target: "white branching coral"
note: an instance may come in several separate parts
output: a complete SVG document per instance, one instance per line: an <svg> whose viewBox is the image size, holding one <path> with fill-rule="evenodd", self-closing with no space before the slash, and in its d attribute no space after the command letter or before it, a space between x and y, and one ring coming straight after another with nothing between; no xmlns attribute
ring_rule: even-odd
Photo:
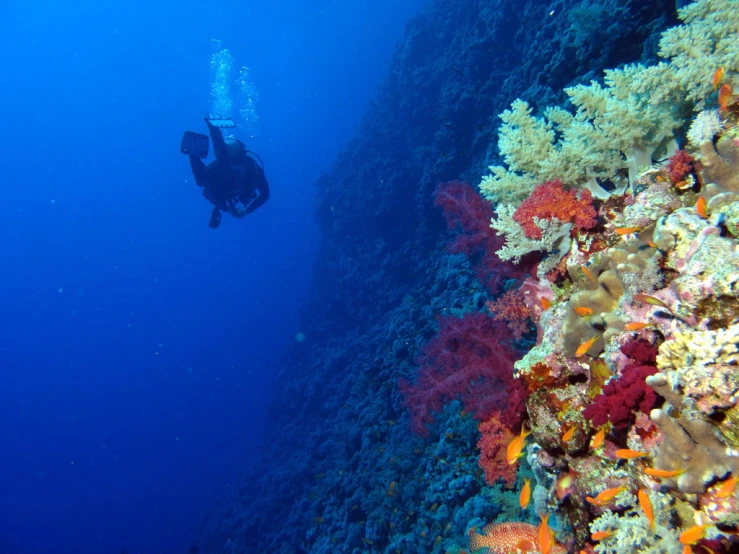
<svg viewBox="0 0 739 554"><path fill-rule="evenodd" d="M523 256L531 252L540 251L551 254L539 264L539 272L546 273L552 269L564 255L568 253L571 244L570 237L571 223L563 223L557 219L550 220L534 218L534 222L542 232L542 239L531 239L526 236L524 230L513 218L516 207L510 204L499 204L496 210L497 218L491 219L491 227L506 238L505 246L496 252L499 258L504 261L511 260L517 264Z"/></svg>
<svg viewBox="0 0 739 554"><path fill-rule="evenodd" d="M636 506L634 495L632 493L632 508L621 515L608 510L590 524L591 533L611 531L612 535L598 543L595 548L597 554L622 554L626 552L638 552L644 554L672 554L682 551L682 546L678 539L678 532L674 528L670 518L674 515L671 496L652 491L648 493L654 509L655 519L655 531L649 529L649 523L641 509Z"/></svg>

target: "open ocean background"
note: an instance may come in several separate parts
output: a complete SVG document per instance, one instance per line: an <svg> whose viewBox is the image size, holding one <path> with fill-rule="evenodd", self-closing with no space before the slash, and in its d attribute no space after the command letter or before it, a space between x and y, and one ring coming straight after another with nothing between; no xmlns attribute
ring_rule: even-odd
<svg viewBox="0 0 739 554"><path fill-rule="evenodd" d="M1 0L0 5L0 103L3 107L0 141L0 435L0 554L161 554L187 551L201 514L231 489L264 441L264 410L278 358L299 333L298 310L310 287L316 243L314 185L319 174L329 170L339 150L357 133L359 121L384 76L405 22L423 6L424 0L310 1L97 1ZM202 117L209 109L211 39L219 39L240 66L248 66L260 95L258 137L246 144L263 158L273 197L265 206L241 222L226 216L217 232L207 227L210 206L194 185L186 158L178 152L182 131L206 132Z"/></svg>

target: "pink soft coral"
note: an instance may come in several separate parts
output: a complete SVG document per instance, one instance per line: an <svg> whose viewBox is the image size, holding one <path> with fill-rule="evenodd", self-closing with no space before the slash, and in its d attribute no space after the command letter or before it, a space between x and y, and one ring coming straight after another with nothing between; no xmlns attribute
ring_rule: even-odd
<svg viewBox="0 0 739 554"><path fill-rule="evenodd" d="M623 369L618 379L613 379L603 387L602 393L595 398L594 402L585 408L583 415L590 420L594 427L598 427L610 421L616 430L626 430L634 421L636 412L648 413L654 406L657 400L657 395L645 382L646 377L657 372L655 361L657 350L655 346L641 340L635 340L624 344L620 351L632 360Z"/></svg>
<svg viewBox="0 0 739 554"><path fill-rule="evenodd" d="M513 218L524 230L526 237L533 239L541 239L542 233L535 223L534 218L550 220L555 219L567 223L572 222L578 229L590 229L596 225L596 211L592 205L593 197L589 190L585 189L581 191L579 199L575 190L565 190L561 180L556 179L537 186L530 195L518 208L514 214Z"/></svg>
<svg viewBox="0 0 739 554"><path fill-rule="evenodd" d="M465 410L472 413L479 420L485 420L499 410L501 422L513 431L518 427L525 413L525 403L527 392L523 384L513 378L513 363L516 356L509 344L509 334L504 324L482 313L470 313L461 318L448 316L441 319L439 332L424 348L419 359L419 370L415 383L401 381L400 388L411 414L412 430L421 435L428 435L427 425L434 421L433 413L441 410L445 404L455 399L460 399Z"/></svg>
<svg viewBox="0 0 739 554"><path fill-rule="evenodd" d="M525 264L515 265L509 262L501 262L495 253L506 242L489 226L494 211L491 203L483 198L475 189L465 182L452 181L439 184L435 192L435 204L442 209L449 230L459 232L449 247L452 252L465 254L470 260L480 280L491 292L495 292L506 279L522 277L528 269Z"/></svg>
<svg viewBox="0 0 739 554"><path fill-rule="evenodd" d="M512 488L516 478L517 464L508 464L506 457L507 446L514 437L513 433L501 423L497 415L493 414L490 418L478 425L481 436L477 444L480 451L478 465L483 469L486 483L492 487L499 479L503 480L507 488Z"/></svg>

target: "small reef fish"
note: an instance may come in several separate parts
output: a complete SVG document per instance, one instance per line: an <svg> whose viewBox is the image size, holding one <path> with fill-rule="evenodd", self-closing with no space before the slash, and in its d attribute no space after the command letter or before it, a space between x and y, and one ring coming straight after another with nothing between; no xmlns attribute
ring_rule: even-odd
<svg viewBox="0 0 739 554"><path fill-rule="evenodd" d="M586 354L591 347L595 344L600 337L598 334L589 340L581 344L577 349L575 353L575 357L580 357Z"/></svg>
<svg viewBox="0 0 739 554"><path fill-rule="evenodd" d="M610 531L604 531L596 532L591 535L591 539L595 541L600 541L610 537L613 535L613 531L608 530Z"/></svg>
<svg viewBox="0 0 739 554"><path fill-rule="evenodd" d="M631 322L627 324L626 324L624 328L625 330L630 331L640 330L650 326L651 325L653 325L651 323L643 322Z"/></svg>
<svg viewBox="0 0 739 554"><path fill-rule="evenodd" d="M524 485L521 491L519 498L519 503L521 508L525 510L529 504L531 493L530 479L524 479Z"/></svg>
<svg viewBox="0 0 739 554"><path fill-rule="evenodd" d="M618 227L620 228L615 228L614 231L617 235L624 236L630 234L637 233L643 229L640 227Z"/></svg>
<svg viewBox="0 0 739 554"><path fill-rule="evenodd" d="M662 301L655 297L641 293L636 293L633 297L635 301L645 303L663 308L667 310L672 313L672 311L670 307Z"/></svg>
<svg viewBox="0 0 739 554"><path fill-rule="evenodd" d="M663 479L672 478L676 477L680 475L685 472L685 469L671 470L656 469L654 468L648 467L644 469L644 473L652 477Z"/></svg>
<svg viewBox="0 0 739 554"><path fill-rule="evenodd" d="M716 496L720 498L728 498L734 495L737 486L737 482L738 478L732 476L721 484L716 491Z"/></svg>
<svg viewBox="0 0 739 554"><path fill-rule="evenodd" d="M526 437L532 432L529 430L527 431L524 425L521 430L521 434L512 439L507 448L506 457L508 463L512 465L521 457L524 455L523 453Z"/></svg>
<svg viewBox="0 0 739 554"><path fill-rule="evenodd" d="M552 301L545 297L541 297L541 303L542 307L544 310L548 310L552 305Z"/></svg>
<svg viewBox="0 0 739 554"><path fill-rule="evenodd" d="M723 79L725 72L723 67L718 67L714 73L713 76L712 80L713 86L713 90L716 90L720 84Z"/></svg>
<svg viewBox="0 0 739 554"><path fill-rule="evenodd" d="M582 306L580 306L573 308L573 310L578 316L584 317L593 315L594 311L590 308Z"/></svg>
<svg viewBox="0 0 739 554"><path fill-rule="evenodd" d="M609 503L617 496L622 492L628 488L625 486L621 486L617 487L611 488L605 490L600 493L594 498L586 495L586 501L592 504L596 505L601 506L605 505Z"/></svg>
<svg viewBox="0 0 739 554"><path fill-rule="evenodd" d="M577 474L571 470L566 474L560 476L556 484L555 489L556 494L559 500L564 500L567 496L573 492L576 481Z"/></svg>
<svg viewBox="0 0 739 554"><path fill-rule="evenodd" d="M643 452L626 449L619 449L614 452L615 456L620 459L631 459L649 456L648 452Z"/></svg>
<svg viewBox="0 0 739 554"><path fill-rule="evenodd" d="M638 495L638 499L640 506L646 517L650 525L650 529L654 532L655 528L655 523L653 507L648 495L645 490L639 488Z"/></svg>
<svg viewBox="0 0 739 554"><path fill-rule="evenodd" d="M581 266L581 268L583 272L588 278L597 283L598 281L597 279L591 271L585 266Z"/></svg>
<svg viewBox="0 0 739 554"><path fill-rule="evenodd" d="M707 218L706 203L705 197L700 197L696 202L694 207L699 216L703 218Z"/></svg>
<svg viewBox="0 0 739 554"><path fill-rule="evenodd" d="M685 545L694 545L703 538L705 537L705 530L711 525L696 525L684 531L680 534L678 538L679 542Z"/></svg>
<svg viewBox="0 0 739 554"><path fill-rule="evenodd" d="M722 85L718 93L718 97L719 111L725 111L730 103L733 96L733 91L731 85L727 83Z"/></svg>
<svg viewBox="0 0 739 554"><path fill-rule="evenodd" d="M478 531L471 528L469 535L469 549L471 553L485 549L486 554L509 554L516 551L525 552L543 552L543 548L540 547L538 535L538 526L521 522L509 522L507 523L487 524ZM566 554L568 550L562 545L554 542L549 550L550 554Z"/></svg>
<svg viewBox="0 0 739 554"><path fill-rule="evenodd" d="M565 432L562 436L561 440L564 442L568 442L572 440L576 431L577 427L573 426L566 431Z"/></svg>
<svg viewBox="0 0 739 554"><path fill-rule="evenodd" d="M596 449L600 447L604 444L605 438L605 428L601 428L595 435L592 440L591 445L591 449Z"/></svg>
<svg viewBox="0 0 739 554"><path fill-rule="evenodd" d="M549 527L548 523L549 513L544 514L540 514L541 522L538 527L538 541L541 554L551 554L553 544L555 543L553 530Z"/></svg>

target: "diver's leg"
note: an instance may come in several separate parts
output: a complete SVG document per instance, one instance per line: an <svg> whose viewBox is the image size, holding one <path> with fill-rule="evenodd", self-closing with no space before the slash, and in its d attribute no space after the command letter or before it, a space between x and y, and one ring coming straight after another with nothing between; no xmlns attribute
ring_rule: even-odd
<svg viewBox="0 0 739 554"><path fill-rule="evenodd" d="M219 227L221 222L221 213L219 209L214 207L212 211L211 216L209 222L209 227L215 229Z"/></svg>
<svg viewBox="0 0 739 554"><path fill-rule="evenodd" d="M206 166L202 159L198 156L190 155L189 158L192 171L195 180L197 185L201 187L205 187L208 183L208 174Z"/></svg>

